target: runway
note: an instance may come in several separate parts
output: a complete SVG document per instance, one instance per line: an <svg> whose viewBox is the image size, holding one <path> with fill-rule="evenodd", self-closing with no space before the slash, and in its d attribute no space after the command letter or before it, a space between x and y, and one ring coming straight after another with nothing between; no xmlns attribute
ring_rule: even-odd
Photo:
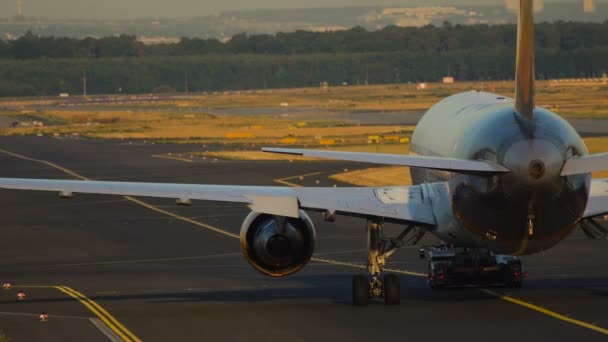
<svg viewBox="0 0 608 342"><path fill-rule="evenodd" d="M142 341L265 341L270 340L317 341L390 339L425 340L490 340L494 341L568 339L605 340L608 327L608 242L588 240L578 231L553 250L524 258L524 268L531 274L521 290L492 289L493 294L473 288L436 292L427 288L425 277L401 273L402 305L389 307L374 301L369 307L350 306L351 275L364 271L356 267L366 262L364 220L339 217L336 223L324 223L319 215L311 215L317 225L318 240L315 259L299 273L286 279L270 279L254 271L240 254L239 242L234 237L249 209L241 205L197 201L190 207L176 207L175 201L141 198L136 201L114 196L76 195L72 200L61 200L53 193L1 191L0 212L3 224L0 233L0 281L13 283L13 290L0 290L0 330L14 341L119 340ZM331 162L251 162L196 159L192 162L152 156L200 151L201 145L144 144L126 141L63 140L46 137L0 137L0 148L13 154L0 153L1 177L66 178L84 177L89 179L191 183L262 185L278 185L276 180L287 179L293 185L343 186L327 179L333 172L367 166L355 163ZM426 261L418 259L417 247L403 248L389 264L390 268L413 273L426 273ZM24 302L16 301L16 292L23 289L28 295ZM50 315L48 322L39 322L38 315L44 311ZM504 294L520 303L500 298ZM388 226L391 232L400 227Z"/></svg>

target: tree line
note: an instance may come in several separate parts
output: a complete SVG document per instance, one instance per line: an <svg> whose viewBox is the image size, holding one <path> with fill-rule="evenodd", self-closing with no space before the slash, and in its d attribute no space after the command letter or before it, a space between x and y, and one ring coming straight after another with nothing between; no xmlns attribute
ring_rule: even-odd
<svg viewBox="0 0 608 342"><path fill-rule="evenodd" d="M17 40L0 43L0 96L23 96L56 95L63 92L81 93L83 73L87 75L89 93L146 93L158 91L202 91L317 86L322 82L333 84L366 84L435 81L448 74L459 80L505 80L513 78L516 28L512 25L484 26L453 26L447 23L440 27L405 28L389 27L375 32L357 28L346 31L317 33L301 31L274 35L238 35L226 42L184 37L179 43L148 46L141 44L132 36L78 39L43 37L27 34ZM600 76L608 70L608 21L602 24L558 23L537 25L537 78L587 77Z"/></svg>
<svg viewBox="0 0 608 342"><path fill-rule="evenodd" d="M217 39L181 38L179 42L168 44L146 45L138 41L136 36L124 35L110 37L77 39L71 38L38 36L29 32L15 40L7 41L0 41L0 58L11 59L68 58L142 57L165 56L189 56L213 54L276 54L347 53L390 52L404 51L413 52L447 52L455 50L514 48L516 40L516 25L453 25L446 21L442 26L406 27L389 26L381 30L371 31L358 27L343 31L325 32L298 31L290 33L248 35L244 33L236 35L226 42L221 42ZM536 25L536 39L538 48L565 51L587 48L608 47L608 20L603 23L588 23L566 22L544 23Z"/></svg>

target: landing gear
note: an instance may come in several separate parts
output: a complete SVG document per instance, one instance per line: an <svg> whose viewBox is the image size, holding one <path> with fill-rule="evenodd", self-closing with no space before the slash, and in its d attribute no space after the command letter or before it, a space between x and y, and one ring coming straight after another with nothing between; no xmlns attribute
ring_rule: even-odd
<svg viewBox="0 0 608 342"><path fill-rule="evenodd" d="M381 275L387 259L401 246L400 241L411 231L412 227L407 227L403 233L397 238L388 240L383 238L383 223L380 221L369 220L367 224L368 239L368 269L370 276L360 275L353 276L353 304L358 306L367 305L369 298L383 298L386 305L396 305L400 304L400 278L393 274Z"/></svg>

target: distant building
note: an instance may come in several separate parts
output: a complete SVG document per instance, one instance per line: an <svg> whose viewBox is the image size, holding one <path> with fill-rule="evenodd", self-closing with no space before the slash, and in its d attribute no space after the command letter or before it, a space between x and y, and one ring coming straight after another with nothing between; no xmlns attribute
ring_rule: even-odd
<svg viewBox="0 0 608 342"><path fill-rule="evenodd" d="M181 38L173 37L161 37L163 36L151 37L141 36L137 38L138 40L139 41L145 45L169 44L175 44L180 42Z"/></svg>
<svg viewBox="0 0 608 342"><path fill-rule="evenodd" d="M595 13L596 9L596 0L584 0L583 3L583 9L585 13Z"/></svg>
<svg viewBox="0 0 608 342"><path fill-rule="evenodd" d="M450 76L446 76L445 78L444 76L442 82L445 84L451 84L455 83L455 81L454 77Z"/></svg>
<svg viewBox="0 0 608 342"><path fill-rule="evenodd" d="M348 28L344 26L340 26L337 25L333 26L312 26L308 27L308 30L314 32L335 32L348 30Z"/></svg>

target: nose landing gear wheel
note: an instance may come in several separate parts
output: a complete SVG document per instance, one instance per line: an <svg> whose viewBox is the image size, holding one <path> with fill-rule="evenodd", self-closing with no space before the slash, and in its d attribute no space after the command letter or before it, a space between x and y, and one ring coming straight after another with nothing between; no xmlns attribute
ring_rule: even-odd
<svg viewBox="0 0 608 342"><path fill-rule="evenodd" d="M400 278L393 274L388 274L384 276L384 280L383 284L384 288L384 303L387 305L400 305Z"/></svg>
<svg viewBox="0 0 608 342"><path fill-rule="evenodd" d="M363 275L356 275L353 277L353 281L352 296L353 304L357 306L364 306L368 304L370 293L370 286L369 281L367 276Z"/></svg>

